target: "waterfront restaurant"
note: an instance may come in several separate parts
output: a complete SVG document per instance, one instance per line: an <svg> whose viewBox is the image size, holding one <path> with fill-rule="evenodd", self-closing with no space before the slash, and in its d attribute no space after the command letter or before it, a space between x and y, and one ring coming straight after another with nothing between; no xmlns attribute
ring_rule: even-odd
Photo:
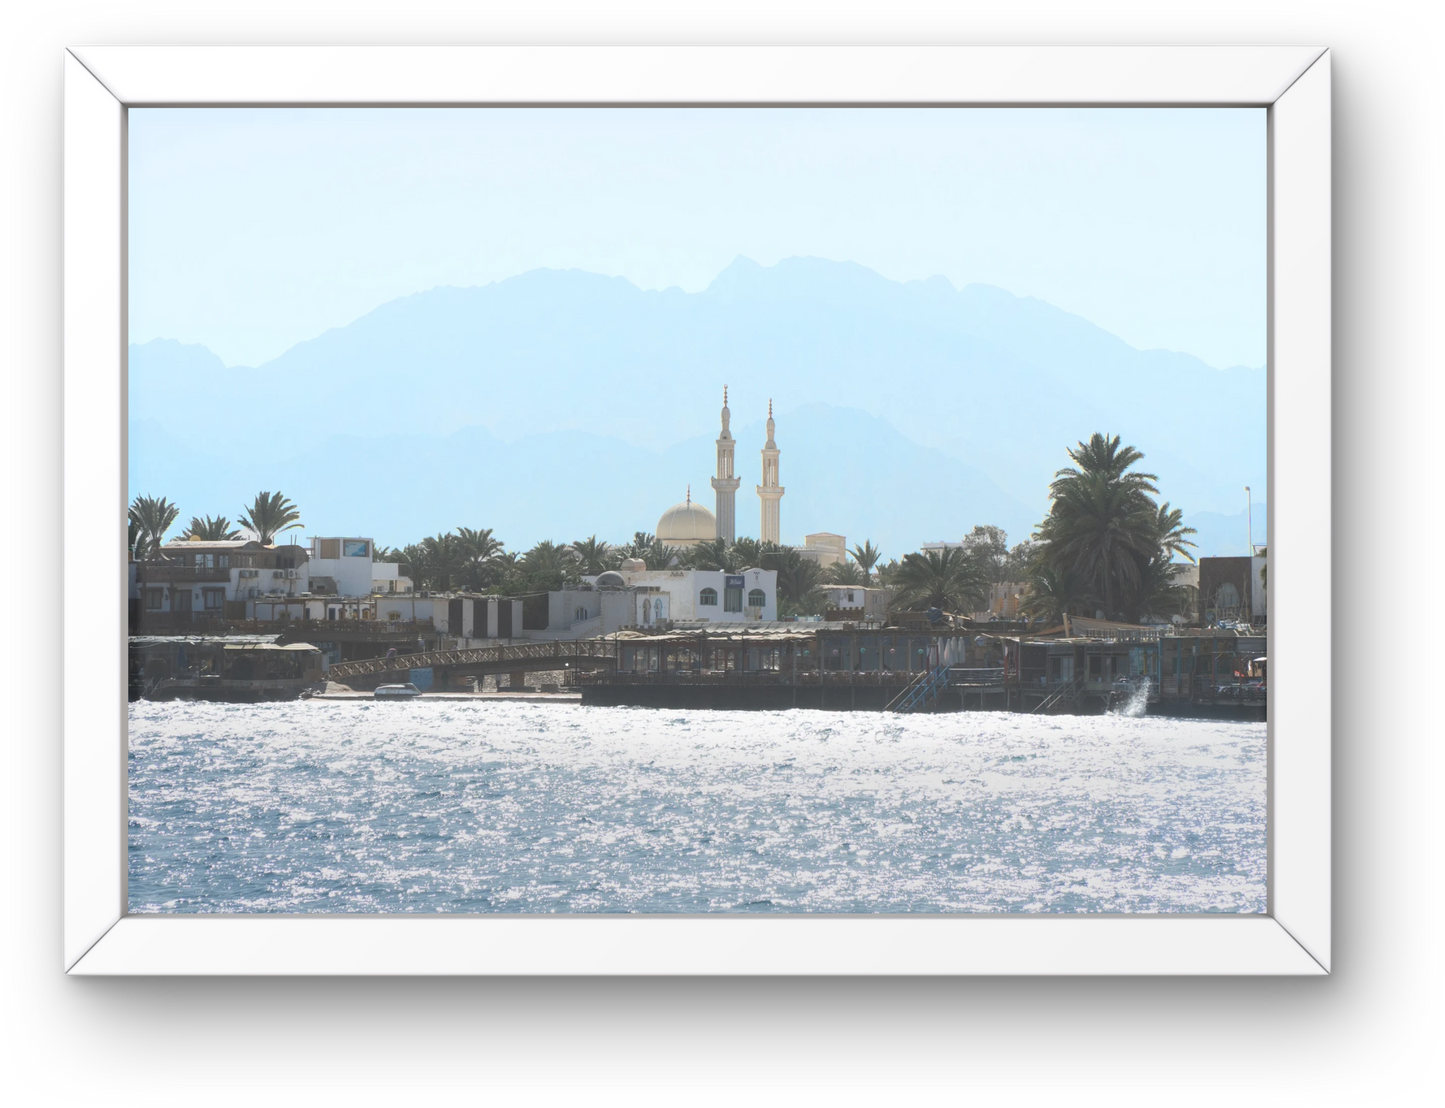
<svg viewBox="0 0 1445 1108"><path fill-rule="evenodd" d="M664 634L619 636L617 675L623 680L645 677L710 680L744 679L815 680L831 675L872 675L886 683L895 676L903 684L911 676L942 665L964 664L969 642L964 633L933 634L892 630L859 630L846 623L777 623L770 626L735 630L703 628L672 631Z"/></svg>

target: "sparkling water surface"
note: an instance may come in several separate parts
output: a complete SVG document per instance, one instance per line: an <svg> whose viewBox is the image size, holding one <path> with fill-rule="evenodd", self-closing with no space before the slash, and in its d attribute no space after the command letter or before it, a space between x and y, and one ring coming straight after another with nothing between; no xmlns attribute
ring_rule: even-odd
<svg viewBox="0 0 1445 1108"><path fill-rule="evenodd" d="M137 702L130 709L129 899L135 912L1264 912L1266 900L1265 725L1255 723L980 713L904 716L876 713L675 711L436 699L397 703L310 701L257 705Z"/></svg>

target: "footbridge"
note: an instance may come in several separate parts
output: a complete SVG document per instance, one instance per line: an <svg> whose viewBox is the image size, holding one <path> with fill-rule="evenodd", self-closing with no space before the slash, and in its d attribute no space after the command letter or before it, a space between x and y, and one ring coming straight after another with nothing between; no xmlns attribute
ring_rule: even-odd
<svg viewBox="0 0 1445 1108"><path fill-rule="evenodd" d="M530 672L570 669L615 669L617 653L616 644L609 639L539 642L455 650L434 651L337 663L329 667L328 678L344 683L349 680L404 675L412 668L430 668L450 676L477 676L493 674L523 674Z"/></svg>

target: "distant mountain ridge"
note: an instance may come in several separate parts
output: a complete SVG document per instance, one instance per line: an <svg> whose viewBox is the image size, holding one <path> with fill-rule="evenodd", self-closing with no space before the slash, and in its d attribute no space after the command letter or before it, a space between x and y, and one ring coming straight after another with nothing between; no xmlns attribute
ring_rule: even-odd
<svg viewBox="0 0 1445 1108"><path fill-rule="evenodd" d="M944 537L982 522L1000 523L1019 537L1042 516L1049 477L1066 462L1065 448L1095 430L1113 431L1143 450L1165 497L1188 512L1233 510L1242 485L1265 486L1265 373L1260 369L1215 370L1187 354L1137 350L1078 316L989 286L954 287L943 278L898 283L856 264L797 257L767 268L739 257L701 293L640 290L625 280L577 271L538 270L484 287L435 289L389 302L348 325L325 332L256 369L227 368L207 348L160 340L130 348L130 410L137 434L167 439L172 458L193 454L212 476L237 470L240 485L262 487L250 474L274 471L287 459L325 465L333 486L350 486L348 471L399 439L426 456L450 443L408 490L428 518L444 519L449 483L484 457L556 505L559 514L537 537L559 538L572 529L553 490L609 483L606 504L647 530L689 483L706 504L722 383L729 384L735 427L759 423L772 397L779 413L785 523L832 515L815 529L843 530L838 513L904 536ZM682 464L678 472L659 475L671 498L646 510L623 507L632 492L649 500L662 492L637 466ZM744 525L757 456L739 445L739 521ZM132 460L132 489L158 492L166 474ZM353 446L327 463L315 458L319 445L340 436ZM507 528L505 521L470 511L468 525ZM568 446L535 455L531 448L544 440ZM624 538L621 527L585 527Z"/></svg>

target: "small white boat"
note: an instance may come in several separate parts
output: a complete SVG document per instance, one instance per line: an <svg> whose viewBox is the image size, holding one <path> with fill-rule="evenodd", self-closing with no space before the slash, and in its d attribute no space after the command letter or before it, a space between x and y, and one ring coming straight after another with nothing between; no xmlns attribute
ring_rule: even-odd
<svg viewBox="0 0 1445 1108"><path fill-rule="evenodd" d="M422 695L421 690L415 685L409 682L398 684L388 684L377 686L374 691L374 698L381 699L405 699L418 697Z"/></svg>

